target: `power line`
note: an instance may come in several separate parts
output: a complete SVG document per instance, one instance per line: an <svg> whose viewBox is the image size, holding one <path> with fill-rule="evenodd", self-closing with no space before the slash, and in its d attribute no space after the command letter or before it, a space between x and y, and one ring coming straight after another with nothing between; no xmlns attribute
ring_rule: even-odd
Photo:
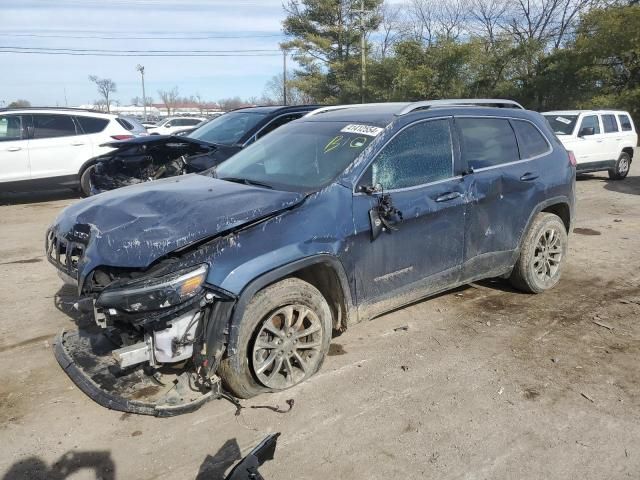
<svg viewBox="0 0 640 480"><path fill-rule="evenodd" d="M40 51L16 50L3 49L4 47L0 47L0 53L27 54L50 55L85 56L108 57L271 57L280 56L282 53L126 53L72 52L68 51L64 52Z"/></svg>
<svg viewBox="0 0 640 480"><path fill-rule="evenodd" d="M0 46L0 48L6 49L21 50L59 51L80 52L103 53L187 53L252 53L275 52L280 52L280 49L236 49L214 50L139 50L131 50L95 49L85 49L63 48L39 47L4 46Z"/></svg>
<svg viewBox="0 0 640 480"><path fill-rule="evenodd" d="M133 36L99 35L58 35L48 34L12 33L4 33L0 32L0 36L13 37L48 38L73 39L90 39L113 40L197 40L220 39L242 39L283 37L286 34L271 34L229 35L225 34L217 35L191 36Z"/></svg>

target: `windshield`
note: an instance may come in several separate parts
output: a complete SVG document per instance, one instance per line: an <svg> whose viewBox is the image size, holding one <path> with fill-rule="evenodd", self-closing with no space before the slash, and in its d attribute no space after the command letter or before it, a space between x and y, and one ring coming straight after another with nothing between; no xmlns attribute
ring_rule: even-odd
<svg viewBox="0 0 640 480"><path fill-rule="evenodd" d="M207 142L228 145L232 145L238 143L243 136L263 119L266 114L254 112L231 112L220 116L212 120L193 131L187 136Z"/></svg>
<svg viewBox="0 0 640 480"><path fill-rule="evenodd" d="M281 127L235 155L217 167L214 173L219 178L265 185L284 190L303 191L317 190L335 179L374 139L383 129L376 126L354 124L347 122L295 122Z"/></svg>
<svg viewBox="0 0 640 480"><path fill-rule="evenodd" d="M555 134L564 135L571 135L575 127L578 116L576 115L548 115L544 115Z"/></svg>

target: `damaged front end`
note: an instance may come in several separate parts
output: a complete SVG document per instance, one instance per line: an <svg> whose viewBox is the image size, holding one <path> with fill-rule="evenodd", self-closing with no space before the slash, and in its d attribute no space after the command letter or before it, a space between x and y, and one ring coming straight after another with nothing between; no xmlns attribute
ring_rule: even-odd
<svg viewBox="0 0 640 480"><path fill-rule="evenodd" d="M213 167L225 160L238 151L240 147L233 147L213 144L181 136L159 136L155 135L125 141L113 142L103 145L116 149L106 155L101 156L92 161L95 165L89 170L90 180L90 191L91 195L127 186L190 173L197 173Z"/></svg>
<svg viewBox="0 0 640 480"><path fill-rule="evenodd" d="M149 276L131 279L126 275L114 281L115 273L98 270L92 275L87 293L77 302L77 308L93 315L96 324L76 332L63 332L55 341L55 354L58 361L77 386L97 402L109 408L121 411L159 416L170 416L193 411L210 399L219 397L221 392L218 377L214 374L224 351L224 342L227 320L234 303L233 297L213 289L205 284L208 265L202 264L186 268L163 268ZM110 280L108 288L103 288L101 282ZM164 274L169 269L173 272Z"/></svg>

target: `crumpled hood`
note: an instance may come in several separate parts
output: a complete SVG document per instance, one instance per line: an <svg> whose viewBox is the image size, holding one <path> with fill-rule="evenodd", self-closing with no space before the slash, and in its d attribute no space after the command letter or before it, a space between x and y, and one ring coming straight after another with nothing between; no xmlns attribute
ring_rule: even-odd
<svg viewBox="0 0 640 480"><path fill-rule="evenodd" d="M58 217L52 226L55 234L70 239L79 237L74 232L90 232L84 255L78 266L79 276L82 280L91 270L100 265L120 267L144 268L159 258L175 250L195 242L232 230L245 224L293 206L304 199L304 194L273 190L224 181L202 175L192 174L142 184L115 190L85 199L65 209Z"/></svg>

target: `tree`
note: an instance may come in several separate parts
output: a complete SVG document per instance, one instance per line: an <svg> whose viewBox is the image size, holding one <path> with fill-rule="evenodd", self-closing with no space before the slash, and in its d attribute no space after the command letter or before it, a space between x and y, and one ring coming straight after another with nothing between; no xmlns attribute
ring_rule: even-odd
<svg viewBox="0 0 640 480"><path fill-rule="evenodd" d="M243 101L240 97L232 97L234 98L219 99L218 103L221 109L226 112L232 110L244 107L248 105L248 102Z"/></svg>
<svg viewBox="0 0 640 480"><path fill-rule="evenodd" d="M284 6L287 16L283 23L283 31L294 39L283 44L283 48L295 50L293 56L301 68L297 71L296 86L318 101L328 103L347 103L358 100L360 91L360 67L361 21L358 12L362 3L367 14L363 17L364 33L375 31L381 22L377 12L383 0L288 0Z"/></svg>
<svg viewBox="0 0 640 480"><path fill-rule="evenodd" d="M29 101L22 99L18 99L8 104L8 108L20 108L31 107L31 103Z"/></svg>
<svg viewBox="0 0 640 480"><path fill-rule="evenodd" d="M264 89L263 96L257 103L268 105L284 105L284 87L283 74L281 73L272 77L266 84ZM296 86L297 82L297 78L295 72L287 72L287 103L290 105L301 105L314 103L313 98L305 93Z"/></svg>
<svg viewBox="0 0 640 480"><path fill-rule="evenodd" d="M112 93L116 93L117 89L116 84L111 79L105 78L99 78L93 74L88 77L91 82L95 83L98 91L104 101L106 108L107 113L111 112L110 111L110 98Z"/></svg>
<svg viewBox="0 0 640 480"><path fill-rule="evenodd" d="M131 99L131 104L135 106L144 106L143 100L142 97L140 97L136 96ZM153 104L153 98L151 97L146 97L146 104L147 106Z"/></svg>
<svg viewBox="0 0 640 480"><path fill-rule="evenodd" d="M174 86L172 89L167 91L161 90L158 91L158 94L165 106L167 111L167 115L171 115L172 110L173 110L178 102L179 98L179 94L178 87Z"/></svg>

